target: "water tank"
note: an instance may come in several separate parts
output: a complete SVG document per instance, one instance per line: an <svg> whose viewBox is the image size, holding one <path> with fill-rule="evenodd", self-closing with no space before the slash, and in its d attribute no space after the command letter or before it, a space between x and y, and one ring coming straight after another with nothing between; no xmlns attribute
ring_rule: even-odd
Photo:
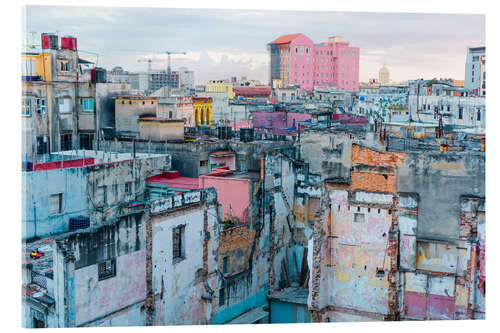
<svg viewBox="0 0 500 333"><path fill-rule="evenodd" d="M66 49L76 51L77 47L77 39L71 36L61 37L61 49Z"/></svg>
<svg viewBox="0 0 500 333"><path fill-rule="evenodd" d="M252 128L241 128L240 131L240 141L245 142L252 142L254 139L254 129Z"/></svg>
<svg viewBox="0 0 500 333"><path fill-rule="evenodd" d="M228 126L222 126L218 127L218 139L222 139L220 140L226 139L230 139L232 136L232 128Z"/></svg>
<svg viewBox="0 0 500 333"><path fill-rule="evenodd" d="M85 229L89 227L90 227L90 221L89 217L85 216L77 216L73 217L70 217L69 222L69 232L81 229Z"/></svg>
<svg viewBox="0 0 500 333"><path fill-rule="evenodd" d="M58 36L54 34L46 33L42 33L41 37L42 39L42 49L54 49L54 50L58 49Z"/></svg>

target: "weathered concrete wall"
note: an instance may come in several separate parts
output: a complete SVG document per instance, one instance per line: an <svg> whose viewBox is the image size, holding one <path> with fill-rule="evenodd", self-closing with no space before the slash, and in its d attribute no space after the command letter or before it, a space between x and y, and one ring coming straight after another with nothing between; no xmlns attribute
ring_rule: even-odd
<svg viewBox="0 0 500 333"><path fill-rule="evenodd" d="M217 209L215 205L208 206L207 217L208 229L205 235L204 230L204 216L203 207L198 204L189 208L185 208L171 213L152 216L153 230L153 248L152 252L153 274L153 289L155 297L155 314L154 325L184 325L205 324L209 322L211 313L211 302L201 297L207 294L204 277L215 274L217 263L215 255L217 247L216 228ZM184 226L184 257L179 260L173 260L173 229L179 226ZM204 239L208 239L208 256L204 260L203 253ZM216 287L212 285L212 290Z"/></svg>
<svg viewBox="0 0 500 333"><path fill-rule="evenodd" d="M309 172L315 174L321 175L323 179L338 178L349 178L349 171L351 163L351 140L346 136L334 135L336 134L324 131L308 130L301 134L300 145L300 157L309 163Z"/></svg>
<svg viewBox="0 0 500 333"><path fill-rule="evenodd" d="M124 211L126 205L130 202L143 200L145 191L146 182L146 178L160 173L164 170L170 169L170 156L164 155L162 156L154 156L147 158L140 158L117 162L98 164L86 167L87 171L86 190L88 197L87 203L90 214L91 222L95 224L113 217L117 214ZM130 185L130 192L126 192L126 184Z"/></svg>
<svg viewBox="0 0 500 333"><path fill-rule="evenodd" d="M53 234L67 231L69 218L73 216L82 215L87 215L85 184L87 173L86 168L70 168L66 169L61 169L31 172L23 172L22 179L22 205L23 209L22 216L22 235L23 239L27 239L35 237L44 237ZM60 213L51 213L49 203L50 195L62 193L62 209Z"/></svg>
<svg viewBox="0 0 500 333"><path fill-rule="evenodd" d="M325 284L320 295L325 298L321 304L365 312L375 315L384 315L388 314L389 288L388 272L390 261L387 257L387 250L392 219L390 210L373 207L367 207L360 202L359 206L348 200L348 192L340 190L341 191L330 191L331 225L325 225L327 238L325 242L322 262L326 263L323 268L322 277ZM376 204L372 197L371 204Z"/></svg>
<svg viewBox="0 0 500 333"><path fill-rule="evenodd" d="M164 122L162 121L144 121L138 120L139 134L139 138L146 140L164 141L171 140L176 140L180 141L184 140L184 123L181 121L176 121L176 120Z"/></svg>
<svg viewBox="0 0 500 333"><path fill-rule="evenodd" d="M75 324L79 325L87 322L142 301L145 299L145 249L116 257L116 276L102 281L98 281L98 264L91 265L75 270ZM142 319L138 316L134 316L139 321L124 319L131 325L142 325Z"/></svg>
<svg viewBox="0 0 500 333"><path fill-rule="evenodd" d="M423 152L421 153L408 153L403 165L397 171L397 178L396 185L398 192L417 192L420 199L419 206L419 221L417 229L417 237L434 239L453 240L459 237L460 195L485 196L485 153L459 152L443 152Z"/></svg>
<svg viewBox="0 0 500 333"><path fill-rule="evenodd" d="M138 318L135 313L126 311L146 298L145 249L145 224L143 220L144 216L142 211L113 220L108 221L103 225L93 227L58 236L56 240L55 254L54 276L57 281L57 285L55 298L60 319L59 327L84 325L88 326L99 325L115 312L122 311L132 316L121 320L132 325L144 325L144 318ZM98 272L99 262L115 259L115 274L105 279L99 279Z"/></svg>
<svg viewBox="0 0 500 333"><path fill-rule="evenodd" d="M137 120L141 117L156 117L158 110L157 98L148 98L115 98L115 130L118 132L128 132L132 134L140 132Z"/></svg>

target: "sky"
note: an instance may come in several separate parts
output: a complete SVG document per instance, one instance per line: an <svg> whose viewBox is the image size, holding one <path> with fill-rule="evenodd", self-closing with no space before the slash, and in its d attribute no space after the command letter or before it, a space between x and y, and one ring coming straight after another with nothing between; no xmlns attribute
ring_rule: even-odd
<svg viewBox="0 0 500 333"><path fill-rule="evenodd" d="M23 26L24 42L40 45L40 33L45 32L57 32L60 36L71 35L77 38L80 57L98 62L99 66L110 69L118 65L129 71L142 71L147 69L147 62L138 62L138 59L153 58L152 69L166 69L167 64L165 51L186 52L186 55L172 55L172 69L187 67L195 72L195 84L202 84L209 80L244 76L267 83L269 78L269 56L266 45L283 34L304 33L316 43L327 41L329 36L338 35L360 49L360 81L378 77L378 71L385 63L390 71L391 80L396 82L420 78L445 78L464 79L466 46L485 46L485 15L470 14L371 13L365 12L240 10L144 8L37 6L29 6L25 9Z"/></svg>

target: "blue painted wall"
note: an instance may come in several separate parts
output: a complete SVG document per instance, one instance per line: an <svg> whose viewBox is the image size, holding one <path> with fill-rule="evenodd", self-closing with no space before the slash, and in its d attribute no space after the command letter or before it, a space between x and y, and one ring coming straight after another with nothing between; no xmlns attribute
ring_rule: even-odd
<svg viewBox="0 0 500 333"><path fill-rule="evenodd" d="M78 215L87 215L86 182L86 168L68 168L43 171L29 172L23 172L22 179L22 235L23 239L27 239L35 237L45 237L53 234L67 231L69 218ZM56 194L63 193L62 206L62 214L50 214L49 203L49 198L51 194Z"/></svg>
<svg viewBox="0 0 500 333"><path fill-rule="evenodd" d="M212 320L212 324L223 324L248 311L251 309L267 304L267 298L266 300L267 291L267 287L262 289L257 293L253 295L248 297L243 301L226 308L220 311L213 315Z"/></svg>
<svg viewBox="0 0 500 333"><path fill-rule="evenodd" d="M296 244L292 246L292 251L288 251L288 271L290 275L290 279L293 281L298 281L299 277L297 273L297 269L300 273L301 268L303 253L303 249L307 247L307 244L306 246L296 245ZM297 266L295 266L295 262L294 253L295 253L297 261Z"/></svg>
<svg viewBox="0 0 500 333"><path fill-rule="evenodd" d="M271 316L271 323L311 323L311 316L309 312L306 304L301 304L284 302L276 300L271 300L270 304Z"/></svg>

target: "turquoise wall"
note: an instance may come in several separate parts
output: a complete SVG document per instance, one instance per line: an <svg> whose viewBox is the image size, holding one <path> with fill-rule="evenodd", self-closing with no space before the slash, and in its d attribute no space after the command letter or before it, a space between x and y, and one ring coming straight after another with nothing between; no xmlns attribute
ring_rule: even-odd
<svg viewBox="0 0 500 333"><path fill-rule="evenodd" d="M270 304L271 318L271 323L311 323L311 316L306 304L301 304L284 302L276 300L271 300Z"/></svg>
<svg viewBox="0 0 500 333"><path fill-rule="evenodd" d="M220 311L213 315L212 320L212 324L223 324L248 311L251 309L267 304L266 296L267 294L267 287L262 289L257 293L253 295L248 297L243 301L226 308Z"/></svg>

